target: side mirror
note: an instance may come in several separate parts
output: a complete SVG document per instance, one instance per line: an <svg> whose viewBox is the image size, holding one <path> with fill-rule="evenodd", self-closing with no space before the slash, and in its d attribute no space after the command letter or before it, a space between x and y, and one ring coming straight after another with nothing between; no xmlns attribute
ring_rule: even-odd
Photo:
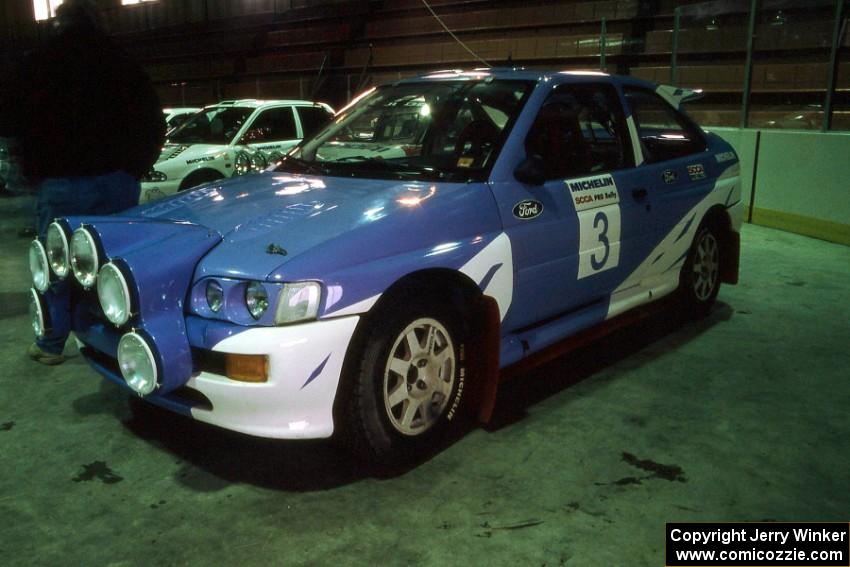
<svg viewBox="0 0 850 567"><path fill-rule="evenodd" d="M531 154L517 166L514 172L514 177L520 182L532 185L543 185L546 180L545 168L543 158L537 154Z"/></svg>

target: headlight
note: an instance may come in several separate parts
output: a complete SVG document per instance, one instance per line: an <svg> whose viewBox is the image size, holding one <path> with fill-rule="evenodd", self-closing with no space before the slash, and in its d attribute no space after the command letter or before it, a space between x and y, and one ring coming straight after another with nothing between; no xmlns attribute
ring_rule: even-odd
<svg viewBox="0 0 850 567"><path fill-rule="evenodd" d="M222 286L215 280L210 280L206 286L206 297L209 307L214 313L218 313L222 308L224 297Z"/></svg>
<svg viewBox="0 0 850 567"><path fill-rule="evenodd" d="M100 271L97 280L97 289L100 305L108 320L117 326L125 324L130 319L131 301L128 283L122 272L114 263L110 262L103 266Z"/></svg>
<svg viewBox="0 0 850 567"><path fill-rule="evenodd" d="M251 157L248 152L241 150L236 153L234 161L234 171L235 175L243 175L249 173L251 170Z"/></svg>
<svg viewBox="0 0 850 567"><path fill-rule="evenodd" d="M85 228L78 228L73 234L70 247L71 265L75 278L87 289L91 288L94 284L96 280L99 266L99 262L96 245L92 234Z"/></svg>
<svg viewBox="0 0 850 567"><path fill-rule="evenodd" d="M279 325L317 318L321 294L321 285L316 282L298 282L284 285L279 297L275 317L275 324Z"/></svg>
<svg viewBox="0 0 850 567"><path fill-rule="evenodd" d="M43 292L48 289L50 281L50 269L47 254L44 247L38 239L32 241L29 250L28 256L33 285L37 290Z"/></svg>
<svg viewBox="0 0 850 567"><path fill-rule="evenodd" d="M141 178L141 182L163 182L167 180L167 175L161 171L151 170Z"/></svg>
<svg viewBox="0 0 850 567"><path fill-rule="evenodd" d="M41 298L34 288L30 288L30 300L29 309L32 327L36 337L40 338L43 337L46 331L46 327L45 310Z"/></svg>
<svg viewBox="0 0 850 567"><path fill-rule="evenodd" d="M245 295L245 300L248 310L254 319L259 319L268 307L268 294L264 286L259 282L253 281L248 284Z"/></svg>
<svg viewBox="0 0 850 567"><path fill-rule="evenodd" d="M264 170L268 165L265 155L259 151L251 155L251 166L254 171L260 172Z"/></svg>
<svg viewBox="0 0 850 567"><path fill-rule="evenodd" d="M58 222L52 222L48 228L46 238L46 249L51 269L60 279L64 279L68 275L69 267L69 244L67 234L64 228Z"/></svg>
<svg viewBox="0 0 850 567"><path fill-rule="evenodd" d="M276 163L281 161L283 158L282 154L278 151L273 151L268 155L267 162L269 164L276 164Z"/></svg>
<svg viewBox="0 0 850 567"><path fill-rule="evenodd" d="M134 331L122 336L118 346L118 362L123 376L128 386L137 393L142 396L149 394L156 389L158 376L156 360L150 347L145 339Z"/></svg>

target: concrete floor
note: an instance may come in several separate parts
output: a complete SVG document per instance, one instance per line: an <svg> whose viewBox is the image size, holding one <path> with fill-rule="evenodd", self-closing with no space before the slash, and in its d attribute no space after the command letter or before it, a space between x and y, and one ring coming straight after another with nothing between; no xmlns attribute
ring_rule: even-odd
<svg viewBox="0 0 850 567"><path fill-rule="evenodd" d="M326 443L282 443L240 436L156 410L132 414L124 394L100 379L79 357L52 369L29 362L23 353L32 336L26 311L26 240L14 236L27 218L24 198L0 198L0 433L0 562L4 565L258 565L493 565L662 566L665 521L819 520L847 521L850 508L850 340L850 248L747 224L743 236L742 284L723 288L717 308L705 322L683 323L664 313L553 363L502 389L494 428L472 430L424 464L393 476L371 474Z"/></svg>

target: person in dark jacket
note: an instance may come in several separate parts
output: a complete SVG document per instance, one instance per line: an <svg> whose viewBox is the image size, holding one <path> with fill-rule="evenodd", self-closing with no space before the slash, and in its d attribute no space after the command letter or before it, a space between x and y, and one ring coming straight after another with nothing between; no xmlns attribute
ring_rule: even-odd
<svg viewBox="0 0 850 567"><path fill-rule="evenodd" d="M97 10L89 0L67 0L58 8L46 44L23 59L8 84L0 122L0 134L17 139L23 173L38 186L36 213L37 233L44 240L49 224L56 218L73 215L102 215L115 213L138 204L140 193L139 178L153 166L164 140L165 129L159 99L145 71L109 38L99 23ZM47 292L53 331L29 347L28 354L32 359L47 364L59 364L64 360L62 352L70 330L70 305L67 281L53 283Z"/></svg>

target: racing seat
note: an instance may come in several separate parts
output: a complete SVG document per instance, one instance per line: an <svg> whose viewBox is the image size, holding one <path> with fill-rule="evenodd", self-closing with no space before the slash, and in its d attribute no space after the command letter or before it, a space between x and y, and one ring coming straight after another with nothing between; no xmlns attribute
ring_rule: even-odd
<svg viewBox="0 0 850 567"><path fill-rule="evenodd" d="M578 116L568 105L561 103L552 103L542 108L530 130L525 143L527 155L537 154L542 157L546 170L547 179L563 178L579 176L590 172L590 158L589 149L582 134Z"/></svg>
<svg viewBox="0 0 850 567"><path fill-rule="evenodd" d="M217 117L210 121L210 133L212 139L223 139L224 135L224 123L222 119Z"/></svg>
<svg viewBox="0 0 850 567"><path fill-rule="evenodd" d="M469 122L460 133L455 143L454 152L458 159L465 158L472 158L472 163L463 167L480 167L489 155L501 134L499 130L491 121L479 119Z"/></svg>

